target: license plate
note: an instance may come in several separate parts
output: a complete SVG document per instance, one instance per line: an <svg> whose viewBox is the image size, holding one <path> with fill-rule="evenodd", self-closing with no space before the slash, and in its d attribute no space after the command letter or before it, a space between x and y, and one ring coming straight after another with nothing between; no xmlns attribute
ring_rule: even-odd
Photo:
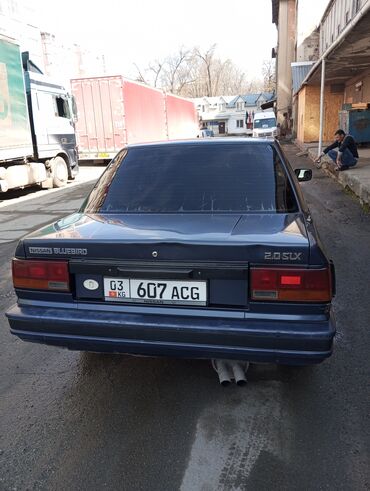
<svg viewBox="0 0 370 491"><path fill-rule="evenodd" d="M161 304L176 304L206 306L207 302L207 281L183 281L161 280L150 280L106 277L104 280L104 296L107 301L127 302Z"/></svg>

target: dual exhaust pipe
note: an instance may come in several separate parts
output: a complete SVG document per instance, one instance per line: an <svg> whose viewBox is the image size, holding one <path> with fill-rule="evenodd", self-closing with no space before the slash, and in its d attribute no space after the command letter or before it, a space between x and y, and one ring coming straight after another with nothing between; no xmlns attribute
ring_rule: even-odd
<svg viewBox="0 0 370 491"><path fill-rule="evenodd" d="M231 384L232 380L234 380L238 386L243 386L247 384L246 373L249 366L249 362L234 360L212 359L212 365L214 369L217 373L219 378L220 384L225 387Z"/></svg>

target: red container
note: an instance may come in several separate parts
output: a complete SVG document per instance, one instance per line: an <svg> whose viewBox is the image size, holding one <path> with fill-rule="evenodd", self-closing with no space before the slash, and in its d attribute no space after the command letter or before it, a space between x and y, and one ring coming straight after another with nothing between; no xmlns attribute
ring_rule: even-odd
<svg viewBox="0 0 370 491"><path fill-rule="evenodd" d="M123 147L128 144L144 142L160 141L171 139L196 138L198 130L198 120L194 104L189 100L164 93L160 90L138 83L126 80L121 76L104 76L106 77L84 78L71 80L72 93L76 101L78 116L76 124L76 131L79 150L79 160L104 159L111 159Z"/></svg>
<svg viewBox="0 0 370 491"><path fill-rule="evenodd" d="M197 112L194 104L192 101L170 94L166 94L165 98L166 102L167 122L168 139L179 139L196 138L199 131L199 125Z"/></svg>

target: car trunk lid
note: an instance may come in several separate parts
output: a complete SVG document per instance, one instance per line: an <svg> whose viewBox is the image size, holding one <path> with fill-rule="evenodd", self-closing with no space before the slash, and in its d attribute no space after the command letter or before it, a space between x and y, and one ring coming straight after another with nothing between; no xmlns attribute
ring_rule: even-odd
<svg viewBox="0 0 370 491"><path fill-rule="evenodd" d="M75 214L40 230L27 237L24 242L26 257L65 258L85 260L123 261L220 262L272 263L307 264L309 260L309 242L303 216L299 214L279 214L254 214L248 215L230 214L210 215L204 214L128 215L87 215Z"/></svg>
<svg viewBox="0 0 370 491"><path fill-rule="evenodd" d="M24 243L27 258L69 259L69 272L73 275L74 297L78 301L177 304L200 307L247 308L249 293L249 265L278 264L305 266L309 261L309 244L302 214L264 214L242 215L238 214L206 215L198 214L128 215L80 215L68 217L27 237Z"/></svg>

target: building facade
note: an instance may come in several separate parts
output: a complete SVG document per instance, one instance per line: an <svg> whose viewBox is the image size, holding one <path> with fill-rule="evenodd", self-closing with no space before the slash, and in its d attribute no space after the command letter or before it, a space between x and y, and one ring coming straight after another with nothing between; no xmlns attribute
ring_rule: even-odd
<svg viewBox="0 0 370 491"><path fill-rule="evenodd" d="M297 18L297 0L272 0L272 20L277 28L277 46L274 51L276 54L276 112L278 124L281 124L285 118L286 112L291 120L292 116L292 88L291 63L296 61Z"/></svg>
<svg viewBox="0 0 370 491"><path fill-rule="evenodd" d="M368 108L368 102L370 106L370 0L331 0L327 5L318 27L320 39L319 58L302 82L297 94L298 100L298 119L307 119L307 113L311 113L311 126L298 125L297 139L301 143L309 143L317 140L321 151L322 143L332 140L336 129L342 126L345 131L351 132L357 141L362 143L370 142L370 112ZM349 124L351 120L357 121L354 125Z"/></svg>
<svg viewBox="0 0 370 491"><path fill-rule="evenodd" d="M38 12L31 2L24 0L0 0L0 34L10 38L19 43L21 51L28 51L31 60L42 72L68 87L71 79L86 76L102 75L106 73L104 56L83 47L68 40L62 39L51 33L42 32L38 26Z"/></svg>
<svg viewBox="0 0 370 491"><path fill-rule="evenodd" d="M257 93L255 94L249 94L230 96L207 97L192 99L197 109L201 128L207 128L212 130L215 135L245 135L252 134L253 119L256 112L261 110L261 105L274 99L274 93Z"/></svg>
<svg viewBox="0 0 370 491"><path fill-rule="evenodd" d="M0 34L15 40L20 45L21 51L28 51L33 62L42 70L44 69L43 60L43 56L40 30L37 26L36 16L36 12L32 5L32 2L24 2L13 0L0 0Z"/></svg>
<svg viewBox="0 0 370 491"><path fill-rule="evenodd" d="M291 78L292 82L291 101L293 127L298 143L307 144L319 142L319 152L323 143L332 140L336 130L340 127L354 135L358 142L370 142L370 0L332 0L320 3L320 8L313 13L312 2L308 0L297 0L295 4L295 16L298 21L295 27L296 47L295 58L291 64ZM281 14L281 6L287 2L283 0L272 0L273 20L277 21L279 36L290 38L292 27L287 25ZM277 92L279 108L285 103L280 97L279 79ZM283 47L279 43L277 57L281 59L284 55Z"/></svg>
<svg viewBox="0 0 370 491"><path fill-rule="evenodd" d="M68 42L51 33L42 32L41 37L43 57L43 63L46 75L61 81L65 85L69 85L71 79L76 78L90 76L101 76L106 74L105 60L103 55L82 47L75 43Z"/></svg>

